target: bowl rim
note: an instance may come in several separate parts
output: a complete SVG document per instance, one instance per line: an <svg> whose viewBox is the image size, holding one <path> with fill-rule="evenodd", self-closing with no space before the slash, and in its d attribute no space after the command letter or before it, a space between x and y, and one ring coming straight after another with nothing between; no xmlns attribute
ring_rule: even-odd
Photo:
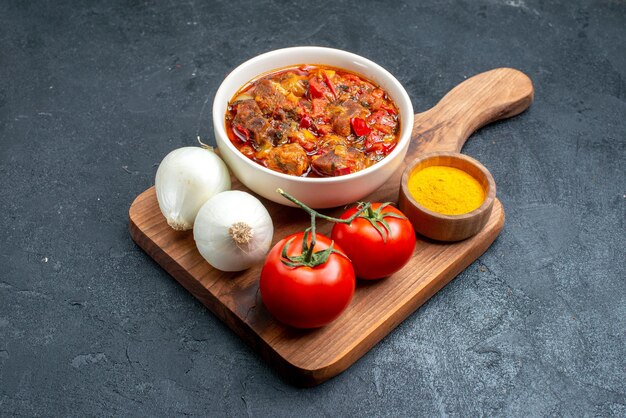
<svg viewBox="0 0 626 418"><path fill-rule="evenodd" d="M215 95L212 109L214 129L216 133L216 140L217 144L223 143L236 157L240 161L252 168L285 180L312 184L341 183L351 181L367 175L385 167L401 154L405 153L410 142L413 128L414 116L412 103L408 94L402 85L391 73L381 66L368 58L340 49L316 46L297 46L273 50L255 56L242 63L230 72L221 83ZM392 152L383 159L360 171L342 176L330 177L303 177L286 174L269 169L245 157L228 139L223 121L224 115L217 115L220 103L216 100L221 96L226 96L225 92L231 83L231 80L241 73L245 73L247 68L257 63L280 55L301 53L303 52L322 54L337 54L349 59L357 60L371 69L375 70L377 77L386 78L388 82L395 86L404 105L408 107L409 115L404 115L399 105L401 132L398 144ZM270 73L283 67L278 67L258 74L254 74L249 78L248 82L264 74ZM319 62L310 64L324 64ZM232 97L227 97L227 102Z"/></svg>
<svg viewBox="0 0 626 418"><path fill-rule="evenodd" d="M486 212L491 210L496 196L496 183L491 173L484 165L474 158L459 152L441 151L432 152L426 153L414 159L405 169L402 175L400 185L402 192L410 203L419 210L432 217L444 220L452 221L465 220L481 216ZM423 206L415 200L408 188L408 178L417 165L434 158L444 156L454 159L463 160L477 167L486 177L489 190L487 190L484 200L479 207L470 212L456 215L448 215L433 211Z"/></svg>

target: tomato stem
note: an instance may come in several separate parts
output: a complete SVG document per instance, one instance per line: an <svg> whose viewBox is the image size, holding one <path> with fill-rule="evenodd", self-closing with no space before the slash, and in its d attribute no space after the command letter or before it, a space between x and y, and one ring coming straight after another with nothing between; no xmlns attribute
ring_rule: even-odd
<svg viewBox="0 0 626 418"><path fill-rule="evenodd" d="M386 243L388 235L391 236L391 229L389 225L384 218L389 217L403 219L407 218L392 212L383 212L384 208L392 204L391 202L387 202L382 204L375 210L373 208L369 207L366 214L361 215L359 216L363 218L370 222L373 227L378 231L383 239L383 242Z"/></svg>
<svg viewBox="0 0 626 418"><path fill-rule="evenodd" d="M306 251L305 256L305 261L309 263L312 259L313 253L314 248L316 244L316 229L315 214L312 213L310 214L311 218L311 225L310 229L311 233L311 242ZM305 244L306 242L306 236L304 240Z"/></svg>
<svg viewBox="0 0 626 418"><path fill-rule="evenodd" d="M279 188L276 191L284 197L304 210L310 215L311 221L311 226L305 231L305 235L303 239L302 251L303 261L304 261L303 265L311 265L314 261L315 255L314 250L316 243L316 218L320 218L332 222L337 223L350 224L352 221L365 212L371 213L371 203L359 203L357 212L348 218L344 219L336 218L322 214L311 208L283 190ZM308 233L312 234L310 244L306 243ZM335 250L330 251L337 252Z"/></svg>
<svg viewBox="0 0 626 418"><path fill-rule="evenodd" d="M334 223L338 223L349 224L360 215L364 213L365 211L369 211L371 207L371 203L367 202L368 203L360 202L359 204L357 212L348 218L344 219L336 218L329 216L323 214L316 211L289 194L280 188L275 190L284 197L297 205L311 215L311 223L314 230L315 218L319 218L327 220Z"/></svg>
<svg viewBox="0 0 626 418"><path fill-rule="evenodd" d="M281 253L281 262L287 266L292 268L305 267L313 268L327 262L331 254L338 254L349 260L347 256L334 248L334 242L332 242L328 248L316 252L312 252L308 259L307 258L310 249L314 248L314 244L308 245L308 237L311 231L311 228L307 228L304 233L302 239L302 248L300 254L289 256L289 248L291 244L295 239L295 236L286 242Z"/></svg>

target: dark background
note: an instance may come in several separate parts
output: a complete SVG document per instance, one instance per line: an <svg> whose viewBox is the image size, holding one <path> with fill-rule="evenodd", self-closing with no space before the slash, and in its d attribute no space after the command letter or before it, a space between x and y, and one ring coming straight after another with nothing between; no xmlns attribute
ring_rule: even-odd
<svg viewBox="0 0 626 418"><path fill-rule="evenodd" d="M526 0L430 1L316 1L312 2L232 1L189 1L2 1L0 5L0 361L0 415L36 416L139 415L289 416L578 415L626 416L626 1L587 2ZM333 46L366 56L390 70L408 90L417 113L434 105L444 93L467 77L495 67L510 66L526 72L534 82L536 93L532 108L518 117L481 129L463 150L486 165L494 175L507 218L503 233L486 253L342 375L314 389L297 389L285 383L230 331L133 243L127 230L127 211L135 196L152 185L157 163L172 149L193 143L197 131L212 142L211 102L218 85L232 68L261 52L293 45Z"/></svg>

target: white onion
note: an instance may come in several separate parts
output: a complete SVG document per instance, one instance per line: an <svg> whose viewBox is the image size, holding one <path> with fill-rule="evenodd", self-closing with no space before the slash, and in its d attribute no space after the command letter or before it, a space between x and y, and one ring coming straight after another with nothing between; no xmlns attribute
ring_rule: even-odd
<svg viewBox="0 0 626 418"><path fill-rule="evenodd" d="M218 193L229 189L231 185L229 173L225 163L210 149L198 147L183 147L170 152L161 162L157 171L155 181L156 193L159 206L169 225L176 230L188 230L193 228L195 218L202 205L210 198Z"/></svg>
<svg viewBox="0 0 626 418"><path fill-rule="evenodd" d="M225 271L242 271L263 260L270 247L273 235L273 227L272 220L267 210L259 200L246 192L238 191L225 191L212 197L202 206L196 218L193 233L197 248L206 261L217 269Z"/></svg>

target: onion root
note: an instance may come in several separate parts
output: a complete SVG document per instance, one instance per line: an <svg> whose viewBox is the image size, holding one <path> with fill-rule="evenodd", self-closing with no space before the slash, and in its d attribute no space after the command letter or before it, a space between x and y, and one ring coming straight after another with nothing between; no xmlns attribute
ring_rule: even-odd
<svg viewBox="0 0 626 418"><path fill-rule="evenodd" d="M254 234L252 229L247 223L243 222L237 222L229 227L228 232L231 237L238 247L246 245L252 240Z"/></svg>

